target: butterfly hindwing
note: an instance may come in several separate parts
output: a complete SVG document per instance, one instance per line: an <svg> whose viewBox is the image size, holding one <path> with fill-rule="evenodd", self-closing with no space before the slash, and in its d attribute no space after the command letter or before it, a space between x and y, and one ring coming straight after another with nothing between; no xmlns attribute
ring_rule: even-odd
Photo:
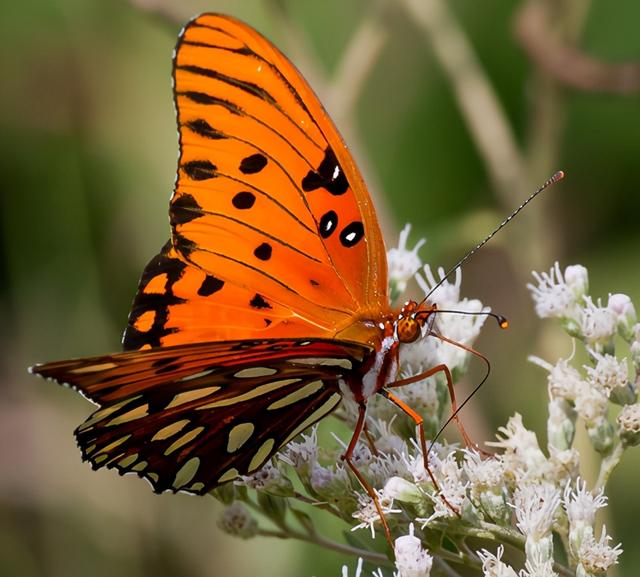
<svg viewBox="0 0 640 577"><path fill-rule="evenodd" d="M121 473L133 472L148 479L158 493L167 490L203 493L237 476L254 473L281 447L302 431L332 411L340 401L339 380L359 367L369 350L358 345L327 341L282 340L253 343L243 341L172 347L38 366L33 372L67 382L102 405L75 432L84 457L95 467L117 468Z"/></svg>

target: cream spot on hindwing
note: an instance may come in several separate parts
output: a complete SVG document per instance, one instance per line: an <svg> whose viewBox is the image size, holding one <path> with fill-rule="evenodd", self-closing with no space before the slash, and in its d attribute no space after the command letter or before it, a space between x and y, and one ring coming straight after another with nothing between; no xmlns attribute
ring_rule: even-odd
<svg viewBox="0 0 640 577"><path fill-rule="evenodd" d="M324 387L322 380L316 380L302 387L269 405L266 410L273 410L282 408L291 405L315 393Z"/></svg>
<svg viewBox="0 0 640 577"><path fill-rule="evenodd" d="M197 437L205 428L201 426L194 429L188 432L179 438L175 441L165 450L164 455L166 456L170 454L184 445L188 443Z"/></svg>
<svg viewBox="0 0 640 577"><path fill-rule="evenodd" d="M229 481L239 476L239 472L236 468L232 468L227 471L219 477L217 482L221 484L227 481Z"/></svg>
<svg viewBox="0 0 640 577"><path fill-rule="evenodd" d="M273 438L269 438L264 442L255 454L251 460L248 467L248 472L251 473L260 467L268 457L272 451L275 443L275 441Z"/></svg>
<svg viewBox="0 0 640 577"><path fill-rule="evenodd" d="M206 404L195 408L198 410L203 410L227 406L236 404L240 402L247 401L288 385L292 384L301 380L300 378L293 378L289 379L283 379L275 381L258 386L251 390L243 394Z"/></svg>
<svg viewBox="0 0 640 577"><path fill-rule="evenodd" d="M210 395L219 390L222 387L213 386L215 387L208 387L200 389L196 389L177 394L170 402L166 407L166 409L178 406L197 399Z"/></svg>
<svg viewBox="0 0 640 577"><path fill-rule="evenodd" d="M193 457L186 462L178 471L174 480L173 485L174 489L179 489L191 481L198 471L200 464L200 459L197 457Z"/></svg>
<svg viewBox="0 0 640 577"><path fill-rule="evenodd" d="M164 440L181 431L184 427L190 423L191 420L185 419L178 421L174 422L164 427L157 432L151 439L151 441Z"/></svg>
<svg viewBox="0 0 640 577"><path fill-rule="evenodd" d="M269 367L251 367L249 368L243 369L233 374L233 376L237 378L249 378L269 376L273 375L277 373L277 369Z"/></svg>
<svg viewBox="0 0 640 577"><path fill-rule="evenodd" d="M232 453L240 449L249 439L255 430L255 426L251 423L241 423L233 427L229 433L228 437L227 452Z"/></svg>

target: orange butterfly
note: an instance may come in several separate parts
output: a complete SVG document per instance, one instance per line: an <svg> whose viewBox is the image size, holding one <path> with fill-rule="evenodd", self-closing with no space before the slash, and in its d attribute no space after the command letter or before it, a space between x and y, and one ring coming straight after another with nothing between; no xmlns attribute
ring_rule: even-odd
<svg viewBox="0 0 640 577"><path fill-rule="evenodd" d="M104 466L148 478L155 491L183 491L202 494L241 475L254 473L290 440L335 409L346 394L359 405L359 419L344 458L375 501L374 493L351 463L351 456L364 425L367 399L380 392L421 422L420 418L387 390L443 370L452 385L444 364L409 380L397 381L399 346L419 338L435 309L409 302L400 311L390 309L385 247L372 202L354 161L319 101L295 67L272 44L250 27L228 16L205 14L190 22L181 33L175 53L173 71L180 144L177 184L170 205L171 239L144 269L123 339L124 353L35 366L33 372L71 385L100 406L75 432L83 457L96 468Z"/></svg>

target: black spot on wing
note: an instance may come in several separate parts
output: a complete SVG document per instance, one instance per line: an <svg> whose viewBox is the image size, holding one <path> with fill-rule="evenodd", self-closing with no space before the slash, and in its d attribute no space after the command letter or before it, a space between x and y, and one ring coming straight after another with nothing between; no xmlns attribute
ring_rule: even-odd
<svg viewBox="0 0 640 577"><path fill-rule="evenodd" d="M198 181L215 178L217 175L217 168L213 163L208 160L193 160L182 164L182 168L189 178Z"/></svg>
<svg viewBox="0 0 640 577"><path fill-rule="evenodd" d="M209 296L222 289L225 282L211 275L207 275L205 279L202 283L197 292L197 294L204 297Z"/></svg>
<svg viewBox="0 0 640 577"><path fill-rule="evenodd" d="M255 296L251 299L250 303L249 303L251 307L258 309L272 309L271 305L259 294L255 294Z"/></svg>
<svg viewBox="0 0 640 577"><path fill-rule="evenodd" d="M266 261L270 259L272 255L272 246L267 243L263 243L254 250L254 254L259 260Z"/></svg>
<svg viewBox="0 0 640 577"><path fill-rule="evenodd" d="M232 202L233 206L238 209L243 210L252 208L255 202L256 198L254 194L247 191L243 191L238 193L233 197Z"/></svg>
<svg viewBox="0 0 640 577"><path fill-rule="evenodd" d="M239 115L242 113L242 109L235 104L231 102L209 94L197 91L189 91L178 93L178 95L183 96L195 103L206 105L217 105L225 108L234 114Z"/></svg>
<svg viewBox="0 0 640 577"><path fill-rule="evenodd" d="M319 188L324 188L333 195L342 195L348 190L349 184L342 170L332 149L328 147L325 152L325 156L316 171L310 170L306 176L302 179L302 189L306 192L310 192Z"/></svg>
<svg viewBox="0 0 640 577"><path fill-rule="evenodd" d="M185 123L185 126L189 128L191 131L200 136L211 139L221 139L226 138L226 135L215 129L204 119L193 119Z"/></svg>
<svg viewBox="0 0 640 577"><path fill-rule="evenodd" d="M243 174L254 174L259 172L263 170L268 163L267 158L263 155L258 153L253 155L243 158L240 164L239 169Z"/></svg>
<svg viewBox="0 0 640 577"><path fill-rule="evenodd" d="M192 195L183 193L176 197L172 202L170 206L170 224L173 227L187 223L201 216L202 216L202 210Z"/></svg>
<svg viewBox="0 0 640 577"><path fill-rule="evenodd" d="M334 210L330 210L321 217L318 227L320 236L323 238L327 238L333 233L337 226L338 220L338 216Z"/></svg>
<svg viewBox="0 0 640 577"><path fill-rule="evenodd" d="M350 248L354 246L361 240L364 235L364 228L362 222L358 221L354 221L348 225L341 231L340 236L340 241L343 246Z"/></svg>

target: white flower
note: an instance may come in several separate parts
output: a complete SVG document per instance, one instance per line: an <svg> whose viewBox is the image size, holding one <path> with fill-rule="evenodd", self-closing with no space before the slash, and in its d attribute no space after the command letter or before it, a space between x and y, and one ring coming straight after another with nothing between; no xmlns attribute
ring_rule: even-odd
<svg viewBox="0 0 640 577"><path fill-rule="evenodd" d="M588 380L589 384L605 394L608 398L611 392L620 387L626 387L628 380L628 370L627 359L618 360L615 356L608 354L603 355L594 351L590 351L591 355L597 361L595 367L588 366L584 366L588 376Z"/></svg>
<svg viewBox="0 0 640 577"><path fill-rule="evenodd" d="M499 486L502 484L505 475L504 464L499 455L494 457L484 458L475 450L467 449L464 451L465 457L462 467L474 490L482 490Z"/></svg>
<svg viewBox="0 0 640 577"><path fill-rule="evenodd" d="M375 524L382 520L373 500L369 496L358 493L359 509L352 514L352 517L361 522L351 528L351 532L360 529L369 528L371 532L372 538L375 538ZM386 516L393 513L402 513L401 509L393 509L393 500L385 496L379 491L374 488L382 513Z"/></svg>
<svg viewBox="0 0 640 577"><path fill-rule="evenodd" d="M640 433L640 404L636 403L631 405L625 405L618 415L617 418L617 422L621 429L624 433L635 434Z"/></svg>
<svg viewBox="0 0 640 577"><path fill-rule="evenodd" d="M399 239L398 248L392 248L387 253L389 281L391 285L394 299L406 290L407 283L415 274L422 265L421 260L418 254L419 249L426 243L425 239L420 239L416 244L412 250L408 250L406 245L411 228L411 224L407 224L401 232Z"/></svg>
<svg viewBox="0 0 640 577"><path fill-rule="evenodd" d="M549 559L544 561L527 559L525 565L525 569L520 571L520 577L557 577L558 574L553 570L553 560Z"/></svg>
<svg viewBox="0 0 640 577"><path fill-rule="evenodd" d="M584 389L575 401L575 407L578 414L589 424L594 423L599 418L607 414L608 408L608 401L606 395L598 389L588 387Z"/></svg>
<svg viewBox="0 0 640 577"><path fill-rule="evenodd" d="M430 469L438 484L438 493L431 495L434 511L428 518L415 518L422 523L423 528L432 521L439 518L457 518L467 497L469 482L464 479L464 475L456 460L455 452L450 452L442 459L435 454L430 455ZM426 473L422 472L422 479L417 475L414 468L414 473L417 482L430 479ZM417 458L414 465L419 463Z"/></svg>
<svg viewBox="0 0 640 577"><path fill-rule="evenodd" d="M611 310L616 316L618 323L618 327L622 336L628 341L633 338L633 330L634 326L637 322L637 316L634 305L629 296L619 293L615 294L610 294L608 301L607 308Z"/></svg>
<svg viewBox="0 0 640 577"><path fill-rule="evenodd" d="M525 536L538 540L549 537L560 502L560 492L554 485L544 483L526 483L516 488L513 505L517 519L516 526Z"/></svg>
<svg viewBox="0 0 640 577"><path fill-rule="evenodd" d="M518 577L514 569L502 561L501 558L504 552L504 546L500 545L497 549L496 555L485 549L476 552L482 563L482 568L484 577Z"/></svg>
<svg viewBox="0 0 640 577"><path fill-rule="evenodd" d="M585 279L586 269L577 265L565 269L569 273L569 284L563 276L557 261L549 272L540 273L533 271L532 273L538 285L527 284L535 303L535 310L540 318L566 318L574 315L578 298L582 296L586 283Z"/></svg>
<svg viewBox="0 0 640 577"><path fill-rule="evenodd" d="M568 359L561 359L550 369L548 377L549 392L552 397L560 397L569 400L574 401L579 394L587 386L577 369L570 365Z"/></svg>
<svg viewBox="0 0 640 577"><path fill-rule="evenodd" d="M290 465L300 473L302 472L308 476L317 464L318 453L317 436L317 427L314 426L309 434L302 434L302 440L298 442L290 442L284 451L279 454L279 459Z"/></svg>
<svg viewBox="0 0 640 577"><path fill-rule="evenodd" d="M504 449L505 453L503 457L507 471L511 473L518 478L524 477L535 478L541 477L546 469L546 458L539 446L535 433L526 429L523 424L522 417L518 412L508 420L507 426L498 428L498 441L486 442L488 446Z"/></svg>
<svg viewBox="0 0 640 577"><path fill-rule="evenodd" d="M595 304L590 296L583 296L584 306L580 308L579 313L576 318L579 327L578 329L579 333L586 342L593 345L602 345L608 343L614 336L616 332L616 315L608 308L602 306L599 299Z"/></svg>
<svg viewBox="0 0 640 577"><path fill-rule="evenodd" d="M357 562L356 571L354 575L354 577L361 577L363 565L363 559L360 557ZM348 568L345 564L342 567L342 577L348 577Z"/></svg>
<svg viewBox="0 0 640 577"><path fill-rule="evenodd" d="M585 481L577 477L575 484L575 490L570 482L565 486L563 498L563 505L571 525L575 525L579 523L589 525L593 525L597 510L606 506L607 502L607 498L602 489L598 493L594 495L587 489Z"/></svg>
<svg viewBox="0 0 640 577"><path fill-rule="evenodd" d="M583 265L570 265L566 267L564 274L564 278L567 285L572 291L577 298L579 298L587 293L589 284L588 279L588 271Z"/></svg>
<svg viewBox="0 0 640 577"><path fill-rule="evenodd" d="M429 577L433 561L433 559L422 546L420 539L414 536L414 526L410 523L409 530L409 535L402 536L396 539L394 548L395 556L395 563L398 570L398 577Z"/></svg>
<svg viewBox="0 0 640 577"><path fill-rule="evenodd" d="M505 466L500 456L491 457L483 459L478 452L467 449L465 453L465 459L462 466L470 484L470 491L471 499L475 506L489 516L494 522L507 523L512 513L507 506L506 498L507 490L505 483Z"/></svg>
<svg viewBox="0 0 640 577"><path fill-rule="evenodd" d="M569 481L565 487L563 498L563 506L566 512L569 523L569 541L572 553L576 555L582 547L583 543L593 537L593 527L595 520L595 516L598 509L605 507L607 503L607 498L604 494L602 489L595 495L588 491L585 482L578 478L575 485L575 491Z"/></svg>
<svg viewBox="0 0 640 577"><path fill-rule="evenodd" d="M261 490L284 496L291 496L294 494L292 482L275 466L271 462L267 462L264 466L254 474L247 476L243 476L237 483L257 490Z"/></svg>
<svg viewBox="0 0 640 577"><path fill-rule="evenodd" d="M455 269L455 279L453 283L449 279L445 280L429 297L429 301L438 304L440 308L448 308L457 304L460 299L461 275L461 268ZM436 279L429 264L423 267L425 278L416 272L416 280L419 286L425 295L429 294L439 282L443 281L445 274L444 268L440 267L437 270L439 278Z"/></svg>
<svg viewBox="0 0 640 577"><path fill-rule="evenodd" d="M611 566L618 563L618 558L623 551L620 543L612 548L608 543L612 538L606 534L606 527L603 526L599 540L597 542L592 534L585 539L579 550L578 556L581 564L589 575L604 575Z"/></svg>
<svg viewBox="0 0 640 577"><path fill-rule="evenodd" d="M549 465L549 469L547 479L552 482L557 486L562 486L568 481L576 477L579 471L580 461L580 454L577 449L573 448L563 450L559 450L551 445L549 447L550 457L548 461Z"/></svg>

